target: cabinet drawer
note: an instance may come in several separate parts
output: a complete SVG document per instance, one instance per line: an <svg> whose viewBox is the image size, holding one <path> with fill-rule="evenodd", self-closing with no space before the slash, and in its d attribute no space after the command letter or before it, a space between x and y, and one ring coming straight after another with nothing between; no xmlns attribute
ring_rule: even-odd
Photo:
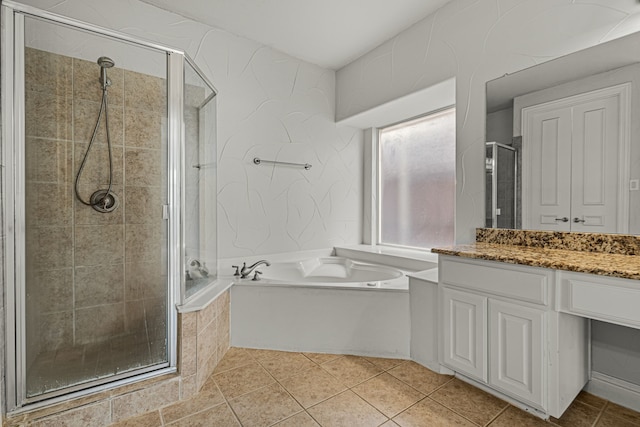
<svg viewBox="0 0 640 427"><path fill-rule="evenodd" d="M640 281L585 274L560 272L560 281L559 311L636 328L640 327Z"/></svg>
<svg viewBox="0 0 640 427"><path fill-rule="evenodd" d="M546 305L548 301L548 288L553 273L531 268L513 266L503 263L498 267L487 261L483 262L461 261L449 258L442 257L440 264L440 280L443 284L457 286L529 302Z"/></svg>

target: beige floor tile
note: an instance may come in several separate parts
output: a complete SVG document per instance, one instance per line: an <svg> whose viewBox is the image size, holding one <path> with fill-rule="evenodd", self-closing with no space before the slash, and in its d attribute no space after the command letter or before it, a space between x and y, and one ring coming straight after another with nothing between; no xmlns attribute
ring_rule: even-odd
<svg viewBox="0 0 640 427"><path fill-rule="evenodd" d="M281 356L285 356L288 354L295 354L295 352L288 352L276 350L256 349L245 348L244 350L254 359L261 362L270 359Z"/></svg>
<svg viewBox="0 0 640 427"><path fill-rule="evenodd" d="M353 392L348 390L321 403L308 409L309 414L323 427L353 427L378 426L388 420L385 416L363 400Z"/></svg>
<svg viewBox="0 0 640 427"><path fill-rule="evenodd" d="M513 406L510 406L492 422L489 425L489 427L511 427L515 426L522 427L551 427L551 424L535 416Z"/></svg>
<svg viewBox="0 0 640 427"><path fill-rule="evenodd" d="M316 366L316 367L294 376L288 378L280 382L283 387L304 407L307 408L340 393L347 389L344 385L334 377L322 369Z"/></svg>
<svg viewBox="0 0 640 427"><path fill-rule="evenodd" d="M399 366L388 371L389 374L420 391L425 394L429 394L452 379L454 377L447 375L442 375L428 369L412 361L410 361L399 365Z"/></svg>
<svg viewBox="0 0 640 427"><path fill-rule="evenodd" d="M364 359L368 361L377 366L383 370L386 371L406 362L406 360L402 359L381 358L373 357L364 357Z"/></svg>
<svg viewBox="0 0 640 427"><path fill-rule="evenodd" d="M320 366L343 383L349 387L354 386L382 372L380 368L360 357L354 356L345 356L323 364Z"/></svg>
<svg viewBox="0 0 640 427"><path fill-rule="evenodd" d="M279 381L318 366L316 364L300 353L285 353L259 362L275 379Z"/></svg>
<svg viewBox="0 0 640 427"><path fill-rule="evenodd" d="M213 378L223 394L227 399L231 399L258 389L276 381L255 361L254 363L213 375Z"/></svg>
<svg viewBox="0 0 640 427"><path fill-rule="evenodd" d="M174 421L217 405L224 402L224 397L211 376L205 383L199 392L191 398L181 401L166 407L161 410L163 419L165 423L170 423Z"/></svg>
<svg viewBox="0 0 640 427"><path fill-rule="evenodd" d="M395 421L390 420L379 426L382 427L399 427L399 425L394 422Z"/></svg>
<svg viewBox="0 0 640 427"><path fill-rule="evenodd" d="M623 418L617 416L607 412L604 412L599 419L595 426L596 427L635 427L640 426L640 422L633 422Z"/></svg>
<svg viewBox="0 0 640 427"><path fill-rule="evenodd" d="M119 422L111 425L111 427L158 427L163 425L160 415L159 411L148 412L148 413Z"/></svg>
<svg viewBox="0 0 640 427"><path fill-rule="evenodd" d="M166 425L176 427L200 427L205 426L228 427L240 427L240 425L230 409L226 403L214 407L187 417Z"/></svg>
<svg viewBox="0 0 640 427"><path fill-rule="evenodd" d="M387 373L383 373L351 389L366 401L388 417L393 417L425 397L426 396Z"/></svg>
<svg viewBox="0 0 640 427"><path fill-rule="evenodd" d="M587 427L593 425L601 410L577 401L574 401L559 419L553 418L549 419L554 423L562 427Z"/></svg>
<svg viewBox="0 0 640 427"><path fill-rule="evenodd" d="M578 395L575 400L589 405L595 407L599 409L603 408L607 401L606 400L584 391L581 391Z"/></svg>
<svg viewBox="0 0 640 427"><path fill-rule="evenodd" d="M426 398L397 416L392 420L402 427L460 427L474 427L474 424L447 408L429 398Z"/></svg>
<svg viewBox="0 0 640 427"><path fill-rule="evenodd" d="M266 427L285 419L304 409L278 384L273 384L229 401L230 404L241 423L245 427Z"/></svg>
<svg viewBox="0 0 640 427"><path fill-rule="evenodd" d="M274 427L320 427L307 412L301 412L281 422L277 423Z"/></svg>
<svg viewBox="0 0 640 427"><path fill-rule="evenodd" d="M609 402L605 410L605 413L613 415L619 418L621 418L633 423L640 425L640 413L632 410L611 402Z"/></svg>
<svg viewBox="0 0 640 427"><path fill-rule="evenodd" d="M219 362L214 371L214 373L219 373L242 366L252 363L254 360L244 349L238 348L230 348L225 355Z"/></svg>
<svg viewBox="0 0 640 427"><path fill-rule="evenodd" d="M336 359L343 356L343 355L330 354L326 353L303 353L304 355L314 362L318 364L322 364Z"/></svg>
<svg viewBox="0 0 640 427"><path fill-rule="evenodd" d="M429 395L436 401L477 424L484 425L494 418L500 412L507 406L507 403L479 389L457 379L453 379L435 392Z"/></svg>

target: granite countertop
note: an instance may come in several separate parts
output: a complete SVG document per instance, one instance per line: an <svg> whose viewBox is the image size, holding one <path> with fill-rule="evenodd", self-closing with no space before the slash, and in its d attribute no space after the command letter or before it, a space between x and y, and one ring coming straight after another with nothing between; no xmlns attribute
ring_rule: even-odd
<svg viewBox="0 0 640 427"><path fill-rule="evenodd" d="M561 270L640 280L640 256L570 250L566 249L553 249L542 247L536 247L480 242L476 243L431 249L433 253L444 255L458 256L463 258L480 259Z"/></svg>

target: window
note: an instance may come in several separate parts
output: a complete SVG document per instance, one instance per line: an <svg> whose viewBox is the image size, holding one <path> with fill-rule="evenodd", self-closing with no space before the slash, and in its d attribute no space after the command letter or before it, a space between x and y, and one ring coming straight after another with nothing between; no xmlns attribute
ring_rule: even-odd
<svg viewBox="0 0 640 427"><path fill-rule="evenodd" d="M450 245L454 243L455 195L455 108L447 108L422 117L384 128L379 130L378 197L379 203L378 244L425 249L433 247Z"/></svg>

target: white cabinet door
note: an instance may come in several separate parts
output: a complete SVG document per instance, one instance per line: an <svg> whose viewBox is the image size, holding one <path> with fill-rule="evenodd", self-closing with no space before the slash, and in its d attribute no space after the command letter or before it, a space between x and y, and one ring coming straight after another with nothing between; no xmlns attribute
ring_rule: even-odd
<svg viewBox="0 0 640 427"><path fill-rule="evenodd" d="M443 363L456 371L485 382L487 381L487 365L486 361L487 343L487 298L479 295L454 290L443 286L442 290L444 338L443 343Z"/></svg>
<svg viewBox="0 0 640 427"><path fill-rule="evenodd" d="M489 337L490 341L489 356L490 366L489 381L490 385L533 406L543 408L542 394L543 376L543 335L544 311L492 299L489 303Z"/></svg>

